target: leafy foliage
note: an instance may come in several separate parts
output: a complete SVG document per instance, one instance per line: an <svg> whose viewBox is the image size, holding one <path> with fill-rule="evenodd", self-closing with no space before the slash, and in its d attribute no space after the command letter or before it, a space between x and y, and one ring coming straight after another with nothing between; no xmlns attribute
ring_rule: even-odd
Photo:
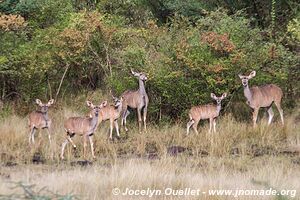
<svg viewBox="0 0 300 200"><path fill-rule="evenodd" d="M124 1L115 0L85 1L51 0L35 1L4 0L0 4L0 12L6 13L0 16L0 75L1 99L5 101L18 100L21 104L39 96L46 98L56 96L61 99L99 89L107 91L111 90L119 95L126 90L138 88L137 81L130 73L130 68L147 73L149 77L146 85L150 98L150 116L154 119L170 118L177 119L186 116L187 109L194 105L212 102L209 94L213 92L220 94L227 91L230 95L224 102L226 107L234 113L236 102L244 100L237 74L257 70L257 77L250 82L254 85L275 83L282 87L286 96L285 104L288 108L295 106L299 97L299 10L294 1L285 1L255 2L256 8L246 2L234 1L176 1L162 0L156 1L148 0L138 1L134 0ZM282 17L284 10L288 15Z"/></svg>

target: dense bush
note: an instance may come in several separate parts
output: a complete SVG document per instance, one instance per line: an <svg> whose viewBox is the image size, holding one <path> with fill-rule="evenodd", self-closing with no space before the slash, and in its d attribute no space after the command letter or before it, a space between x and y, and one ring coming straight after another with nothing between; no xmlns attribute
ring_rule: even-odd
<svg viewBox="0 0 300 200"><path fill-rule="evenodd" d="M240 73L248 73L252 70L257 70L257 77L251 80L251 84L275 83L281 86L285 94L284 104L287 108L295 106L299 97L299 35L297 27L299 27L298 7L289 10L280 1L276 2L283 5L282 10L288 10L289 15L282 19L280 7L272 7L273 18L266 17L264 22L260 23L265 16L270 16L270 10L238 11L248 5L239 3L226 4L221 0L219 4L227 9L216 9L218 2L191 1L190 5L176 0L174 4L169 1L108 1L87 1L86 5L79 1L58 1L54 0L44 1L18 1L6 0L0 3L0 42L0 75L1 99L5 101L31 102L36 97L46 99L53 97L59 100L67 99L72 95L80 94L99 89L104 90L107 94L111 89L117 96L127 89L137 89L137 80L130 75L130 69L146 72L149 77L146 85L151 101L149 111L151 118L156 120L165 117L176 119L186 116L186 110L192 105L211 102L209 93L214 92L218 94L228 92L229 96L225 101L226 109L233 110L237 102L244 101L240 80L236 76ZM250 17L259 11L259 19ZM267 8L272 8L270 3ZM288 2L293 5L293 1Z"/></svg>

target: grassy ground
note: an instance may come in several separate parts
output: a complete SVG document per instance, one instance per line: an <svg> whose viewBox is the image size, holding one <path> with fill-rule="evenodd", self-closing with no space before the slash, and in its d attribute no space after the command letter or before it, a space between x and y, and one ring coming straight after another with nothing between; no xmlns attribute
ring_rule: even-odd
<svg viewBox="0 0 300 200"><path fill-rule="evenodd" d="M300 124L291 116L286 118L286 123L283 128L277 121L268 127L265 119L261 120L257 128L253 129L250 124L236 122L231 116L221 116L217 123L217 134L208 134L208 123L201 124L199 135L192 132L189 136L185 136L185 123L161 127L151 124L147 133L138 133L135 123L130 124L130 130L129 134L121 133L121 140L108 141L108 123L103 123L97 131L94 138L95 144L96 159L92 161L88 150L88 158L92 163L82 162L82 137L75 137L74 141L79 148L75 152L69 144L65 152L66 160L62 161L59 158L60 149L65 135L61 122L67 117L81 114L64 108L60 114L51 113L53 120L53 143L50 147L46 132L41 132L37 137L36 143L30 147L28 143L28 135L27 120L14 115L0 121L0 147L1 151L0 182L0 194L6 197L11 193L20 194L24 191L24 186L20 186L15 189L10 188L20 181L24 184L36 184L34 192L44 187L56 194L73 194L82 199L132 199L132 196L112 196L112 189L116 187L125 192L126 188L137 189L155 188L162 190L168 187L175 189L187 188L198 189L205 191L212 189L265 189L271 187L278 190L285 189L300 191L300 157L298 153L300 140ZM232 199L232 196L211 196L202 194L201 196L186 196L186 199ZM180 146L187 149L183 152L171 156L168 147ZM264 196L260 199L289 199L291 196ZM182 196L162 196L155 196L156 199L181 199ZM241 196L237 199L257 199L259 197ZM134 199L150 199L144 196L139 196ZM86 167L82 164L91 164ZM296 194L297 199L300 194Z"/></svg>

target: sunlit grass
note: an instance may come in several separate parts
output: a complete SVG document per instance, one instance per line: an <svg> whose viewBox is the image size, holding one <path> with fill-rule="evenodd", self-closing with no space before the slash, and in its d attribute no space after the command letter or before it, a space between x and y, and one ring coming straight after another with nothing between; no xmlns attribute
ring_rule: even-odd
<svg viewBox="0 0 300 200"><path fill-rule="evenodd" d="M111 191L115 186L124 191L127 187L135 189L152 188L163 189L167 187L179 188L188 187L204 190L213 189L226 189L239 188L250 189L257 188L264 189L261 185L254 184L253 180L264 181L273 187L280 189L296 189L300 192L299 174L300 176L299 165L300 161L299 154L291 152L299 149L300 127L292 117L286 117L286 123L283 128L279 122L274 122L271 126L267 126L266 120L261 120L257 128L253 129L251 124L238 122L229 115L220 117L217 122L217 133L208 133L208 122L199 125L199 135L192 131L187 137L185 133L185 122L177 124L159 127L155 125L150 125L147 132L139 133L135 121L129 124L130 132L121 131L121 139L108 140L109 122L102 123L94 136L96 159L92 161L89 149L87 159L93 162L91 166L81 167L75 162L83 159L82 137L75 136L74 141L78 147L76 153L69 144L65 153L66 160L61 161L59 157L61 145L65 138L65 133L62 126L64 119L71 116L85 116L83 113L64 108L61 112L51 113L53 120L53 143L50 147L46 132L41 131L37 136L35 144L30 146L28 142L29 131L27 125L27 119L12 115L0 121L0 145L1 153L0 194L10 194L9 181L21 181L28 184L35 184L39 187L45 187L54 192L61 194L75 194L84 199L100 199L105 196L109 199L124 199L124 198L111 196ZM168 148L174 146L186 147L186 151L175 156L168 155ZM32 159L37 156L41 161L42 165L34 165ZM204 197L204 199L231 199L227 197ZM257 199L250 197L242 197L239 199ZM273 199L270 197L263 197L263 199Z"/></svg>

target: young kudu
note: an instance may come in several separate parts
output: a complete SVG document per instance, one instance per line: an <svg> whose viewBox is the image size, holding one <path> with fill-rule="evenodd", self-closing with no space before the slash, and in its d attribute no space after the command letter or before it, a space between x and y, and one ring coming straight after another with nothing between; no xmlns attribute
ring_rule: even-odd
<svg viewBox="0 0 300 200"><path fill-rule="evenodd" d="M147 80L147 76L143 73L138 73L131 70L131 73L136 77L138 77L139 81L139 89L135 91L126 91L122 94L123 100L124 98L123 105L122 116L122 120L121 124L125 127L125 131L129 131L128 130L126 126L126 119L130 112L128 111L128 107L132 108L133 109L137 109L139 128L139 129L141 133L142 125L142 114L143 112L143 117L144 129L146 132L146 124L147 110L149 101L148 96L145 89L145 84L143 83Z"/></svg>
<svg viewBox="0 0 300 200"><path fill-rule="evenodd" d="M71 139L75 134L79 134L83 136L84 144L84 158L86 155L87 138L89 138L90 145L91 147L92 157L95 158L94 151L93 142L92 137L97 128L98 124L99 113L101 109L107 105L107 101L105 101L98 106L94 106L92 102L88 101L86 102L89 108L90 107L92 113L91 117L72 117L67 119L64 124L64 128L67 134L67 139L63 142L62 146L61 155L61 159L64 159L64 150L66 145L70 142L73 146L75 148L77 147Z"/></svg>
<svg viewBox="0 0 300 200"><path fill-rule="evenodd" d="M249 88L248 81L256 75L256 71L252 71L249 76L239 75L239 77L242 81L242 84L244 88L244 94L247 99L247 104L254 110L253 113L253 125L255 128L259 110L261 107L265 107L269 110L267 110L269 116L268 125L270 124L274 115L272 108L272 106L273 102L274 102L280 114L282 124L284 124L283 113L283 111L281 107L281 101L283 94L282 89L277 86L273 84L269 84L261 86L256 86Z"/></svg>
<svg viewBox="0 0 300 200"><path fill-rule="evenodd" d="M122 111L123 97L122 97L119 99L115 97L113 97L114 103L114 105L107 106L102 109L101 110L99 114L99 124L103 121L109 120L110 122L110 139L112 139L113 127L115 126L118 138L120 136L119 134L119 130L118 121L117 121L120 116Z"/></svg>
<svg viewBox="0 0 300 200"><path fill-rule="evenodd" d="M228 95L225 93L220 97L215 97L217 96L213 93L211 93L211 98L212 98L217 101L217 105L209 104L197 106L192 107L189 112L189 116L190 120L187 124L187 135L189 134L189 130L192 125L194 130L198 135L197 126L198 124L201 119L209 119L210 125L209 131L210 133L213 125L213 129L215 133L216 131L216 119L219 115L221 108L221 101Z"/></svg>
<svg viewBox="0 0 300 200"><path fill-rule="evenodd" d="M50 106L54 103L54 100L52 98L47 104L43 104L40 99L36 99L36 104L40 107L40 111L33 111L33 112L29 114L29 119L28 124L30 129L29 142L30 143L34 143L34 136L37 128L38 129L47 129L48 133L49 142L51 145L51 120L48 115L48 110Z"/></svg>

